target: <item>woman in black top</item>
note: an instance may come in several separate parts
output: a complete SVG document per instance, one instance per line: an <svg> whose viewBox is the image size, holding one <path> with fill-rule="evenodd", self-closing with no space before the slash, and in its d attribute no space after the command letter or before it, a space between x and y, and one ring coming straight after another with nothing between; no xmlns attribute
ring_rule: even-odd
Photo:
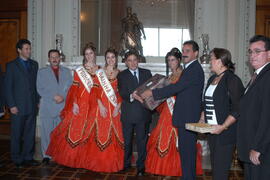
<svg viewBox="0 0 270 180"><path fill-rule="evenodd" d="M234 150L236 141L236 121L239 116L239 103L240 99L244 92L244 88L242 83L239 77L234 74L234 65L231 60L231 54L228 50L220 48L215 48L210 52L211 58L210 64L211 66L211 70L214 74L209 78L204 95L204 99L203 103L204 107L201 117L200 122L205 122L213 125L214 129L208 137L209 144L210 148L210 154L213 178L215 180L228 179L228 173L231 166L233 150Z"/></svg>

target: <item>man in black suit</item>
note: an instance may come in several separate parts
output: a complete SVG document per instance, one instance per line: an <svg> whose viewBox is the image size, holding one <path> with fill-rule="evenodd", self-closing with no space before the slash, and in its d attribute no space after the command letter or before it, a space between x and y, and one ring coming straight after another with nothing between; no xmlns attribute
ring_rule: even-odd
<svg viewBox="0 0 270 180"><path fill-rule="evenodd" d="M129 51L125 56L125 62L128 67L127 69L119 73L118 77L118 87L120 95L123 100L121 108L121 119L123 131L125 148L124 159L124 170L128 169L131 166L132 148L134 129L136 134L136 141L138 154L138 158L136 163L137 169L137 175L142 176L145 168L144 163L146 156L146 145L148 133L149 124L151 119L151 111L150 111L143 107L141 103L137 99L139 98L134 91L138 87L146 81L152 76L150 71L146 69L138 68L138 57L137 53Z"/></svg>
<svg viewBox="0 0 270 180"><path fill-rule="evenodd" d="M270 38L260 35L256 35L250 39L249 49L248 51L250 64L255 70L251 80L246 89L245 93L240 102L240 117L238 121L237 144L238 152L240 160L244 162L244 172L246 180L270 180L270 107L270 44Z"/></svg>
<svg viewBox="0 0 270 180"><path fill-rule="evenodd" d="M38 108L39 96L36 89L36 82L38 67L38 63L35 61L30 59L31 49L31 44L29 40L25 39L22 39L17 42L16 47L18 57L14 60L8 63L6 67L5 84L5 93L6 101L7 105L10 110L11 114L11 158L18 168L24 165L38 165L38 162L33 159L35 143L35 139L36 117Z"/></svg>
<svg viewBox="0 0 270 180"><path fill-rule="evenodd" d="M202 68L200 64L197 59L199 51L199 47L197 43L191 40L184 43L182 48L184 67L183 73L180 79L176 84L172 84L163 88L152 90L154 91L146 91L142 96L144 99L148 97L153 96L155 100L166 98L176 95L176 99L174 107L173 116L173 125L178 128L178 133L179 139L178 144L181 160L182 174L182 179L187 180L195 180L196 176L196 133L189 131L185 129L185 123L197 123L200 117L202 95L204 83L204 73Z"/></svg>
<svg viewBox="0 0 270 180"><path fill-rule="evenodd" d="M3 88L4 84L3 83L3 77L1 67L0 65L0 119L4 114L4 101Z"/></svg>

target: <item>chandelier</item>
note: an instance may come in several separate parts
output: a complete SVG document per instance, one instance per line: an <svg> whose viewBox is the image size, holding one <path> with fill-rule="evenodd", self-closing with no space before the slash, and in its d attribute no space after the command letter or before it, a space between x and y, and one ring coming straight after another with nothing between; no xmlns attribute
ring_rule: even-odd
<svg viewBox="0 0 270 180"><path fill-rule="evenodd" d="M149 4L152 6L157 5L157 4L166 2L169 0L136 0L140 2L140 3Z"/></svg>

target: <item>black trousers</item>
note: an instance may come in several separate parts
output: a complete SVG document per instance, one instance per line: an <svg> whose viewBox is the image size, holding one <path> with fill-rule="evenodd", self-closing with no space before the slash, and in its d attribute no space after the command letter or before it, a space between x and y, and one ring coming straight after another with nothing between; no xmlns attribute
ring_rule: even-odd
<svg viewBox="0 0 270 180"><path fill-rule="evenodd" d="M233 153L235 149L235 145L234 144L230 144L224 145L220 142L218 137L215 135L210 135L209 134L208 139L210 150L211 165L212 171L213 180L228 180L229 176L229 171L231 166Z"/></svg>
<svg viewBox="0 0 270 180"><path fill-rule="evenodd" d="M36 120L36 115L33 114L29 115L16 115L12 114L11 117L11 158L14 163L21 163L25 160L31 160L33 159L35 142L35 138Z"/></svg>
<svg viewBox="0 0 270 180"><path fill-rule="evenodd" d="M197 134L191 131L186 130L184 127L180 127L182 128L178 128L178 141L179 151L181 159L182 175L182 176L181 180L195 180L196 178L196 146Z"/></svg>
<svg viewBox="0 0 270 180"><path fill-rule="evenodd" d="M244 174L245 180L269 180L270 178L270 146L267 151L263 154L261 154L259 158L260 162L260 165L253 165L255 164L245 162L244 165Z"/></svg>
<svg viewBox="0 0 270 180"><path fill-rule="evenodd" d="M133 139L134 131L135 129L136 137L136 142L138 154L138 158L136 162L136 165L139 171L145 168L144 162L146 158L146 145L148 137L148 132L149 124L145 122L136 123L122 122L123 133L124 139L124 146L125 150L124 155L124 168L131 166L131 162L133 146Z"/></svg>

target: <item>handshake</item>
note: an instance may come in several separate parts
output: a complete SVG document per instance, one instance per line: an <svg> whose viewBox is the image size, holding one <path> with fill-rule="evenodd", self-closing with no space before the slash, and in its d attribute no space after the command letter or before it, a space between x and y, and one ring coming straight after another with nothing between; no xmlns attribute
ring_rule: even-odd
<svg viewBox="0 0 270 180"><path fill-rule="evenodd" d="M161 88L165 86L169 85L169 80L165 76L158 74L156 74L148 80L143 84L136 89L132 94L132 97L140 102L147 108L151 110L155 109L158 105L162 103L165 99L159 100L154 100L152 92L152 90L157 88Z"/></svg>

